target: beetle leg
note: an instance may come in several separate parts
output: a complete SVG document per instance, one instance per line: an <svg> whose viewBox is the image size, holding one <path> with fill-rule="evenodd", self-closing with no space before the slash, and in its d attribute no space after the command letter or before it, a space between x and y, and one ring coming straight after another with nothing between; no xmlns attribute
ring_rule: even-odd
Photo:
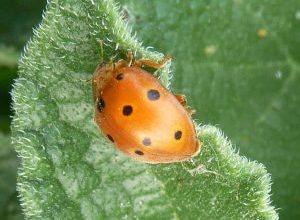
<svg viewBox="0 0 300 220"><path fill-rule="evenodd" d="M158 62L155 62L151 60L147 59L140 59L135 61L133 65L133 66L140 67L142 66L140 65L145 65L155 69L159 69L163 67L166 63L172 59L172 57L173 56L169 55L167 56L162 60Z"/></svg>
<svg viewBox="0 0 300 220"><path fill-rule="evenodd" d="M121 68L130 67L132 65L133 59L133 54L131 50L128 50L127 53L127 59L125 60L122 59L118 61L115 65L114 71L115 70L117 70Z"/></svg>
<svg viewBox="0 0 300 220"><path fill-rule="evenodd" d="M130 66L132 65L133 59L133 54L131 50L128 50L127 53L127 65Z"/></svg>
<svg viewBox="0 0 300 220"><path fill-rule="evenodd" d="M184 108L185 106L186 111L191 115L195 114L196 112L196 110L188 106L187 107L187 103L185 95L179 94L174 94L174 95L176 98L180 103Z"/></svg>
<svg viewBox="0 0 300 220"><path fill-rule="evenodd" d="M115 70L117 70L121 68L128 67L128 61L124 60L122 60L118 61L115 65Z"/></svg>
<svg viewBox="0 0 300 220"><path fill-rule="evenodd" d="M179 101L182 106L186 106L186 99L185 95L179 94L175 94L176 99Z"/></svg>
<svg viewBox="0 0 300 220"><path fill-rule="evenodd" d="M187 106L186 108L185 106L186 111L191 115L195 114L196 112L197 111L193 108Z"/></svg>

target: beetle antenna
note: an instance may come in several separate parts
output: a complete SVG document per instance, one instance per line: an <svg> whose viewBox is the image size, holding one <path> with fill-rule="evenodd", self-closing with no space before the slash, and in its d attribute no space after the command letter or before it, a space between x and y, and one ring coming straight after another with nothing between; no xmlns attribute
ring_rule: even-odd
<svg viewBox="0 0 300 220"><path fill-rule="evenodd" d="M128 66L130 67L131 66L133 62L134 56L132 52L132 50L127 50L127 58Z"/></svg>
<svg viewBox="0 0 300 220"><path fill-rule="evenodd" d="M103 62L104 57L103 53L104 55L103 50L103 40L100 40L99 42L101 57L100 55L99 63L102 64Z"/></svg>
<svg viewBox="0 0 300 220"><path fill-rule="evenodd" d="M88 83L92 81L93 79L94 78L90 77L87 79L80 79L81 82Z"/></svg>

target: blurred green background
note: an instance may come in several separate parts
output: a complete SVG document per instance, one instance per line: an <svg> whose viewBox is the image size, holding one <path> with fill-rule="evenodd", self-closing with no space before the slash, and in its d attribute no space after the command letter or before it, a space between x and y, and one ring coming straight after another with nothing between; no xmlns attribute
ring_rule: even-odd
<svg viewBox="0 0 300 220"><path fill-rule="evenodd" d="M0 10L0 81L0 98L1 102L0 115L0 131L5 134L9 133L10 120L11 120L10 116L12 113L10 107L11 102L9 92L10 92L13 80L17 75L17 62L20 54L23 48L32 35L33 27L37 26L41 19L42 12L47 1L39 1L29 0L25 1L15 0L2 0Z"/></svg>
<svg viewBox="0 0 300 220"><path fill-rule="evenodd" d="M41 19L42 12L46 4L45 0L41 1L31 0L24 1L12 0L2 0L0 10L0 219L23 219L17 200L17 194L15 190L16 174L16 169L18 162L17 158L9 143L9 129L12 112L10 108L11 102L9 93L12 87L13 79L17 77L17 61L24 46L32 35L32 28L37 26ZM259 158L259 151L253 152L256 148L246 148L243 144L249 140L243 140L243 136L236 137L232 124L228 122L223 122L209 115L214 115L214 105L211 106L205 106L198 112L202 112L201 117L196 115L203 122L218 124L235 144L241 147L241 154L258 160L266 165L269 172L271 172L272 177L278 178L278 180L285 179L284 175L288 175L288 172L282 173L278 171L285 165L287 160L282 155L287 154L286 149L282 149L282 153L278 151L276 163L270 158L263 154ZM284 187L285 183L277 183L277 187L273 188L273 203L279 210L280 215L286 217L282 219L294 219L289 217L298 215L300 206L300 198L296 195L299 195L300 187L297 188L297 175L294 175L292 186L288 184ZM143 35L138 33L147 33L146 28L154 29L157 25L152 19L147 17L147 13L135 16L136 23L133 29L137 30L139 38L144 40L145 45L151 45L164 51L168 51L167 46L164 47L160 39L147 39L147 35ZM180 75L175 77L175 86L179 91L183 89L179 85ZM289 48L297 58L299 53L296 46ZM295 45L299 42L300 34L297 39L296 37L289 41ZM191 98L193 106L198 98L186 92ZM267 146L268 138L272 138L275 134L270 129L270 136L266 138L266 144L261 146ZM293 139L295 148L300 146L297 145L299 139L299 135ZM284 193L296 189L294 196L290 197L291 193ZM265 150L271 155L274 148L270 148ZM177 70L175 73L180 71L180 61L179 59ZM292 140L280 139L285 141L281 145L288 147L284 143ZM295 127L299 127L299 123L294 120ZM300 8L298 8L299 13L291 17L300 16ZM143 22L147 22L151 24L146 27ZM185 86L191 83L183 80ZM258 128L248 128L248 132L249 130ZM293 161L299 165L299 161ZM282 13L288 14L288 12L283 11ZM134 3L137 8L139 4ZM247 108L243 105L241 109ZM291 120L289 116L286 121ZM242 135L246 131L241 131ZM254 142L249 144L258 144ZM164 41L166 45L168 41ZM300 173L296 169L295 172ZM290 34L286 33L287 37ZM263 136L265 134L259 133Z"/></svg>
<svg viewBox="0 0 300 220"><path fill-rule="evenodd" d="M21 1L19 0L2 0L0 10L0 219L3 220L24 219L18 202L16 188L16 173L18 164L18 160L16 154L10 144L9 134L12 111L10 107L11 103L10 91L11 91L13 81L17 76L17 64L20 54L26 43L32 35L33 27L36 27L39 23L42 17L42 11L44 10L46 2L45 0L40 1L32 0Z"/></svg>

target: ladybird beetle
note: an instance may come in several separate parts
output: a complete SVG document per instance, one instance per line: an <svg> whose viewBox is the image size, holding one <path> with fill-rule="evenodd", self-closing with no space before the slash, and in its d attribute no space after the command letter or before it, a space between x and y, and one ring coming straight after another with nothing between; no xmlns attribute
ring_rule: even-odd
<svg viewBox="0 0 300 220"><path fill-rule="evenodd" d="M198 154L200 150L200 143L197 138L195 127L191 118L188 109L185 105L186 101L183 95L174 95L163 86L160 83L157 78L145 70L141 68L144 65L156 69L160 68L172 58L168 55L165 59L157 63L150 60L144 60L142 59L133 61L133 55L129 51L127 55L127 60L119 60L116 64L111 60L109 64L100 63L95 71L93 75L93 83L94 119L99 128L108 139L121 151L130 157L139 161L147 163L168 163L184 161Z"/></svg>

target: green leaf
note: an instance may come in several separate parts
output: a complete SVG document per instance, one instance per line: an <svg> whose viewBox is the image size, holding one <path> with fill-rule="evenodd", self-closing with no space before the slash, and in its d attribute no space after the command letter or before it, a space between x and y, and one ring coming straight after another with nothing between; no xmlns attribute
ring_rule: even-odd
<svg viewBox="0 0 300 220"><path fill-rule="evenodd" d="M17 196L16 185L17 167L18 163L17 156L10 143L10 137L4 135L4 134L0 133L0 193L0 219L10 220L14 220L23 219L23 215L22 215L20 206L18 202Z"/></svg>
<svg viewBox="0 0 300 220"><path fill-rule="evenodd" d="M216 124L228 135L234 144L238 146L242 154L265 164L272 177L272 197L281 219L300 219L299 199L300 165L300 138L299 134L300 126L300 86L300 1L294 0L287 2L283 0L257 0L247 1L231 0L221 1L215 0L189 1L156 0L152 1L143 0L139 1L123 1L130 20L135 30L146 45L151 45L174 55L174 64L175 74L173 86L179 91L184 91L190 103L197 111L195 118L203 123ZM261 35L264 29L267 36ZM143 10L149 7L153 10ZM158 29L162 34L157 34Z"/></svg>
<svg viewBox="0 0 300 220"><path fill-rule="evenodd" d="M157 60L163 58L162 54L151 52L143 47L130 34L119 14L116 5L110 0L95 1L89 0L77 1L50 1L42 24L29 44L25 54L20 63L20 78L15 82L13 92L15 116L12 127L14 144L23 161L20 169L18 187L26 216L31 219L180 219L277 219L277 215L269 201L270 178L263 165L249 161L235 153L230 143L216 127L205 125L198 127L199 137L202 143L202 152L191 162L160 165L149 165L136 162L116 151L99 132L93 122L93 110L90 79L98 63L100 54L98 41L103 39L105 47L104 51L106 60L114 55L121 57L130 49L137 51L137 56ZM175 5L166 5L157 9L163 16L160 24L167 25L158 33L153 26L150 39L156 40L155 35L169 36L166 43L175 42L176 36L169 24L178 17L168 18L169 9L179 8ZM169 86L169 65L159 73L163 85ZM180 76L187 82L185 76L190 77L190 85L184 89L191 91L194 82L191 74ZM182 53L186 59L195 59L187 48ZM189 71L194 67L185 63L180 70ZM151 28L150 19L142 24ZM175 63L182 64L183 60L175 60ZM129 10L127 14L130 20L131 14ZM190 1L197 6L197 1Z"/></svg>

